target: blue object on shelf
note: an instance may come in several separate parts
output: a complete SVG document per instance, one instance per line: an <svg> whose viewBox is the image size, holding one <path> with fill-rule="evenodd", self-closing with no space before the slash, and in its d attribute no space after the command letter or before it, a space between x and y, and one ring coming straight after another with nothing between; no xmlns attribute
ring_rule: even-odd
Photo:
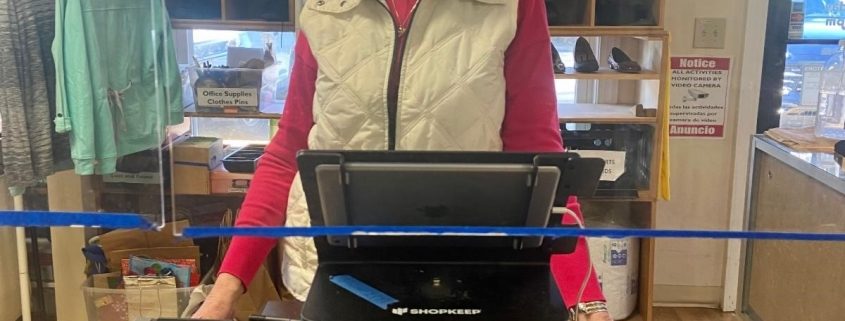
<svg viewBox="0 0 845 321"><path fill-rule="evenodd" d="M398 300L372 287L367 284L362 282L356 278L348 275L339 275L330 277L331 282L359 297L379 307L384 310L388 309L390 305L399 302Z"/></svg>

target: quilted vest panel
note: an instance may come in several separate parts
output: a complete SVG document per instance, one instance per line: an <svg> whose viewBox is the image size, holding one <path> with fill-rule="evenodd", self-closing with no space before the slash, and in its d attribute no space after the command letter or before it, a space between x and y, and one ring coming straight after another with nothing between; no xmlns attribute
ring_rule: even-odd
<svg viewBox="0 0 845 321"><path fill-rule="evenodd" d="M502 151L500 132L505 113L505 93L504 62L505 54L516 33L517 0L420 0L408 36L401 70L396 121L396 150ZM383 0L310 0L300 16L301 25L319 66L313 110L314 126L309 135L309 149L384 150L388 148L388 132L387 91L396 37L393 20ZM283 277L286 286L298 300L305 300L317 265L317 258L312 239L292 238L286 240L283 265ZM286 226L311 226L298 174L290 191Z"/></svg>

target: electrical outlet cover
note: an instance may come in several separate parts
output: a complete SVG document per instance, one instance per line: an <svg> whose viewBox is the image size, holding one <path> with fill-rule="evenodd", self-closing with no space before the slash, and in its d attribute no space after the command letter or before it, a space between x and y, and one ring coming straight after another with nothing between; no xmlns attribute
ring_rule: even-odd
<svg viewBox="0 0 845 321"><path fill-rule="evenodd" d="M693 48L701 48L724 49L725 45L726 29L726 18L696 18L694 42Z"/></svg>

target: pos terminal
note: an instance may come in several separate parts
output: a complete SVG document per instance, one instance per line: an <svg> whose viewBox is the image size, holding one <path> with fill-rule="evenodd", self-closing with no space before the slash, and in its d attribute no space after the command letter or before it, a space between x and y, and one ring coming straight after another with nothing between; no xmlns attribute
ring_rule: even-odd
<svg viewBox="0 0 845 321"><path fill-rule="evenodd" d="M302 320L315 321L425 320L478 320L493 321L533 320L542 321L567 320L567 313L549 269L550 255L570 253L575 248L576 238L513 237L505 235L391 235L371 234L319 237L314 239L319 258L319 266L309 294L302 311ZM574 154L539 154L423 152L356 152L304 151L298 157L299 169L310 212L312 226L408 226L515 227L533 227L560 226L561 218L551 215L553 206L562 206L569 195L593 196L605 163L602 159L581 158Z"/></svg>

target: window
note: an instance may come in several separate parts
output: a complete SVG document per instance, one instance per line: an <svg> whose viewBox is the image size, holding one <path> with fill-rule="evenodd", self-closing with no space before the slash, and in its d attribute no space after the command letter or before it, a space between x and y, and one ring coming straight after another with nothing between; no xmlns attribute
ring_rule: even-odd
<svg viewBox="0 0 845 321"><path fill-rule="evenodd" d="M839 50L838 45L814 44L788 44L786 54L786 62L784 74L784 84L782 92L783 99L782 104L784 109L803 106L816 106L818 101L819 88L821 77L821 72L826 62Z"/></svg>
<svg viewBox="0 0 845 321"><path fill-rule="evenodd" d="M799 128L814 126L822 73L827 62L831 58L839 51L838 40L845 38L845 4L840 0L788 0L786 1L772 1L769 6L767 33L763 66L764 72L761 82L760 110L758 117L758 133L776 127Z"/></svg>
<svg viewBox="0 0 845 321"><path fill-rule="evenodd" d="M178 31L177 39L187 39L181 47L177 44L177 53L182 64L185 83L185 106L193 105L193 92L190 78L191 68L197 64L208 63L215 66L239 67L252 58L265 59L265 46L272 45L274 64L264 69L260 94L260 111L269 114L281 114L287 95L295 41L295 32L266 32L223 30L209 30L195 29ZM193 135L202 136L222 137L227 144L236 145L268 141L272 136L274 122L269 119L234 119L193 117L191 121L191 131Z"/></svg>

